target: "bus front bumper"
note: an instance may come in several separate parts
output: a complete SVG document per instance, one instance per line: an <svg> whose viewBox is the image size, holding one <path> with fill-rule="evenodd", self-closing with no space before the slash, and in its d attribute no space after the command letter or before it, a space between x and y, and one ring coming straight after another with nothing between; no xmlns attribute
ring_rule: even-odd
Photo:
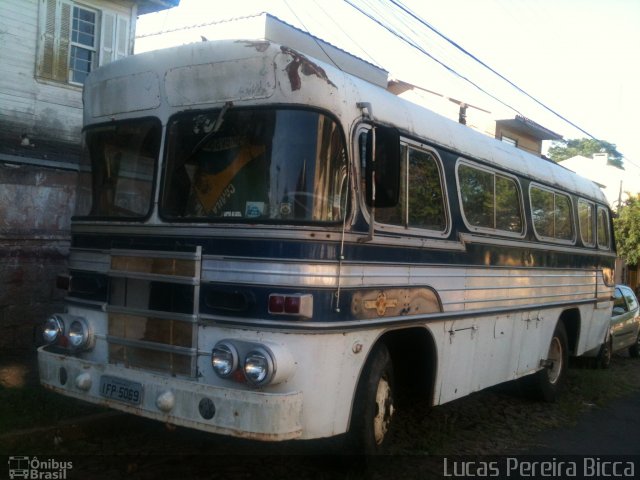
<svg viewBox="0 0 640 480"><path fill-rule="evenodd" d="M279 441L299 438L302 433L302 392L297 392L273 394L250 390L240 390L213 386L108 364L100 364L70 356L47 351L45 346L38 349L38 359L41 383L47 388L67 396L171 424L220 434L265 441Z"/></svg>

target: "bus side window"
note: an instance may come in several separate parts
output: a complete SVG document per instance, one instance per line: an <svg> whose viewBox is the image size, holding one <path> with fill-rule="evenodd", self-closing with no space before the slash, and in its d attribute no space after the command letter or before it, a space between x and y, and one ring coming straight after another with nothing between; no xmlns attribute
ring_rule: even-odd
<svg viewBox="0 0 640 480"><path fill-rule="evenodd" d="M591 247L595 246L594 224L595 220L595 206L594 204L583 199L578 199L579 224L581 237L584 246Z"/></svg>
<svg viewBox="0 0 640 480"><path fill-rule="evenodd" d="M397 205L399 199L401 162L400 147L400 139L398 131L392 128L376 126L367 133L366 149L365 172L366 197L368 206L383 207L391 207ZM375 175L375 188L372 180ZM375 136L375 146L372 144Z"/></svg>
<svg viewBox="0 0 640 480"><path fill-rule="evenodd" d="M566 195L547 188L532 185L530 188L530 201L533 220L534 230L537 236L541 239L555 241L570 242L574 242L574 234L572 206L570 198Z"/></svg>
<svg viewBox="0 0 640 480"><path fill-rule="evenodd" d="M597 241L599 249L609 249L610 247L609 220L608 213L606 209L602 207L598 206L597 213Z"/></svg>

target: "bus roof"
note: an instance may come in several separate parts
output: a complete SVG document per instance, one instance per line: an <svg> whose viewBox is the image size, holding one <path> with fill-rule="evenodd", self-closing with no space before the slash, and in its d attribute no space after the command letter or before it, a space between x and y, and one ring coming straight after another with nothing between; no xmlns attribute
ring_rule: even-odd
<svg viewBox="0 0 640 480"><path fill-rule="evenodd" d="M595 183L557 164L482 134L418 105L401 98L381 87L344 72L333 66L311 58L290 48L269 41L241 40L221 40L194 43L130 56L97 69L88 76L84 92L84 125L132 115L161 115L164 119L179 110L215 107L229 101L239 104L298 104L311 105L332 111L349 129L362 114L357 104L364 101L370 105L373 120L399 129L403 134L453 152L591 199L607 204L604 194Z"/></svg>

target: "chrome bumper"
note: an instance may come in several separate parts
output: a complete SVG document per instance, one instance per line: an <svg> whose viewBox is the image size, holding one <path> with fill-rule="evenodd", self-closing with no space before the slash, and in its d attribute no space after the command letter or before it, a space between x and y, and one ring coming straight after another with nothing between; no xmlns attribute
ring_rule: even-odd
<svg viewBox="0 0 640 480"><path fill-rule="evenodd" d="M302 433L302 392L276 394L211 386L187 380L168 377L115 365L97 363L46 351L46 346L37 350L41 382L45 387L64 395L171 424L231 436L267 441L278 441L299 438ZM138 405L132 405L104 397L99 393L101 376L109 376L141 384L143 389L142 399Z"/></svg>

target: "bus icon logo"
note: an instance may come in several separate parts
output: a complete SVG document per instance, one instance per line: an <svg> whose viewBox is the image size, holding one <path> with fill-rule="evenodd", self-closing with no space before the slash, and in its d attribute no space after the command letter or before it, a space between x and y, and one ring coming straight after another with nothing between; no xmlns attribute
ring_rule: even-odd
<svg viewBox="0 0 640 480"><path fill-rule="evenodd" d="M21 478L28 479L29 477L30 465L30 461L29 457L25 456L10 456L8 461L9 471L9 479Z"/></svg>

